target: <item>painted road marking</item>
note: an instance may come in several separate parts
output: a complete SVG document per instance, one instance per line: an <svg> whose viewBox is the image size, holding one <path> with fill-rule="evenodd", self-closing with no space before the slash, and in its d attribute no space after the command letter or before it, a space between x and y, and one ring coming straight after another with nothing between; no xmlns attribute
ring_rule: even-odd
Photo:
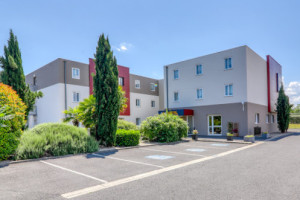
<svg viewBox="0 0 300 200"><path fill-rule="evenodd" d="M210 144L213 146L221 146L222 147L229 146L229 144L216 143L214 144Z"/></svg>
<svg viewBox="0 0 300 200"><path fill-rule="evenodd" d="M174 158L173 156L159 155L152 155L148 156L145 156L146 158L160 160L164 160Z"/></svg>
<svg viewBox="0 0 300 200"><path fill-rule="evenodd" d="M257 142L257 143L239 148L231 150L211 156L194 160L180 164L164 168L141 174L126 178L121 179L107 183L100 185L89 187L79 190L63 194L61 196L68 199L80 196L99 191L105 189L113 187L130 182L139 180L156 175L166 172L174 170L188 166L217 158L221 157L253 147L265 143L263 142Z"/></svg>
<svg viewBox="0 0 300 200"><path fill-rule="evenodd" d="M203 155L191 154L187 153L177 152L167 151L154 149L144 148L140 148L140 150L155 151L167 153L175 154L179 154L186 155L194 156L207 157Z"/></svg>
<svg viewBox="0 0 300 200"><path fill-rule="evenodd" d="M195 152L202 152L207 151L205 149L191 148L190 149L186 149L186 151Z"/></svg>
<svg viewBox="0 0 300 200"><path fill-rule="evenodd" d="M107 158L116 160L130 162L132 163L146 165L151 166L159 168L164 168L163 166L155 165L147 163L135 161L124 159L114 157L108 156L104 156L97 154L93 153L92 155L103 158Z"/></svg>
<svg viewBox="0 0 300 200"><path fill-rule="evenodd" d="M94 180L104 183L108 183L108 182L102 179L97 178L89 175L85 174L69 169L53 164L45 161L39 161L41 162L48 165L61 169L67 171L72 172L72 173L80 175Z"/></svg>
<svg viewBox="0 0 300 200"><path fill-rule="evenodd" d="M223 149L226 150L224 149L228 150L228 148L218 147L209 146L195 145L184 144L180 144L181 146L194 147L208 148L219 149Z"/></svg>

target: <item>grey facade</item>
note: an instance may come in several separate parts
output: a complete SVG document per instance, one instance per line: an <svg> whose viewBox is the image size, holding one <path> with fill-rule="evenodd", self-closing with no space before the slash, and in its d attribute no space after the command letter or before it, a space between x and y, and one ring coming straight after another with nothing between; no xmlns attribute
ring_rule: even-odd
<svg viewBox="0 0 300 200"><path fill-rule="evenodd" d="M156 79L154 79L142 76L131 74L130 75L130 92L143 94L159 96L159 81ZM135 87L135 80L139 80L140 82L140 87L139 89ZM152 83L157 85L157 88L156 86L155 91L151 91L151 89L150 88Z"/></svg>

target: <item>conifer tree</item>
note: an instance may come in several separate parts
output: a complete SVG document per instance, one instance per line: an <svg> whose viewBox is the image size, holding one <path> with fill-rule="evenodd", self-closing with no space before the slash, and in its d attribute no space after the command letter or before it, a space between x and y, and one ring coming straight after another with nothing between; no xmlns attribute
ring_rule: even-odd
<svg viewBox="0 0 300 200"><path fill-rule="evenodd" d="M32 92L29 87L30 86L26 84L25 80L25 76L23 70L22 62L21 53L17 39L18 38L14 35L12 30L10 30L10 37L8 41L8 45L4 47L4 56L0 57L0 66L1 66L3 70L1 74L1 80L4 84L9 85L14 89L22 100L26 105L27 107L26 114L26 118L27 118L29 111L32 110L35 103L36 98L42 97L42 93L40 92Z"/></svg>
<svg viewBox="0 0 300 200"><path fill-rule="evenodd" d="M118 71L116 58L113 55L109 42L108 38L105 38L103 33L99 38L95 56L95 63L96 73L93 80L94 82L94 95L96 99L96 137L102 145L109 146L114 146L115 142L118 118L121 105L120 100L120 94L118 90Z"/></svg>
<svg viewBox="0 0 300 200"><path fill-rule="evenodd" d="M289 102L289 97L286 95L285 94L283 86L283 83L279 91L279 95L277 101L276 107L277 115L277 121L279 130L283 133L287 131L289 126L290 116L290 114L292 106Z"/></svg>

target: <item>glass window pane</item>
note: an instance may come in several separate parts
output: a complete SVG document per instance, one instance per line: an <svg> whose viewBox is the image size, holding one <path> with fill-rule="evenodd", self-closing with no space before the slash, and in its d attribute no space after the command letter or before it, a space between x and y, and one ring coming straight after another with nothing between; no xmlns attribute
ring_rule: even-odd
<svg viewBox="0 0 300 200"><path fill-rule="evenodd" d="M231 85L229 85L229 95L233 95L233 86Z"/></svg>
<svg viewBox="0 0 300 200"><path fill-rule="evenodd" d="M221 116L214 116L214 126L221 126Z"/></svg>
<svg viewBox="0 0 300 200"><path fill-rule="evenodd" d="M209 126L212 126L212 116L209 116Z"/></svg>
<svg viewBox="0 0 300 200"><path fill-rule="evenodd" d="M214 134L221 134L221 127L214 127Z"/></svg>

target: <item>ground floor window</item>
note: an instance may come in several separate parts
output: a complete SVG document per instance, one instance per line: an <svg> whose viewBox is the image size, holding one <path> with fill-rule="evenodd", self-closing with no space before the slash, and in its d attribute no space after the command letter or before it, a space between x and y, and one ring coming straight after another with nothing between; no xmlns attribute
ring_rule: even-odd
<svg viewBox="0 0 300 200"><path fill-rule="evenodd" d="M259 122L259 113L256 113L255 116L255 124L258 124Z"/></svg>
<svg viewBox="0 0 300 200"><path fill-rule="evenodd" d="M269 123L269 114L267 114L266 117L266 123Z"/></svg>
<svg viewBox="0 0 300 200"><path fill-rule="evenodd" d="M271 123L274 123L275 121L275 116L273 115L271 115Z"/></svg>
<svg viewBox="0 0 300 200"><path fill-rule="evenodd" d="M136 118L136 125L140 125L141 123L141 119L140 118Z"/></svg>
<svg viewBox="0 0 300 200"><path fill-rule="evenodd" d="M222 119L221 115L209 115L208 118L208 134L211 135L221 135L222 133Z"/></svg>

